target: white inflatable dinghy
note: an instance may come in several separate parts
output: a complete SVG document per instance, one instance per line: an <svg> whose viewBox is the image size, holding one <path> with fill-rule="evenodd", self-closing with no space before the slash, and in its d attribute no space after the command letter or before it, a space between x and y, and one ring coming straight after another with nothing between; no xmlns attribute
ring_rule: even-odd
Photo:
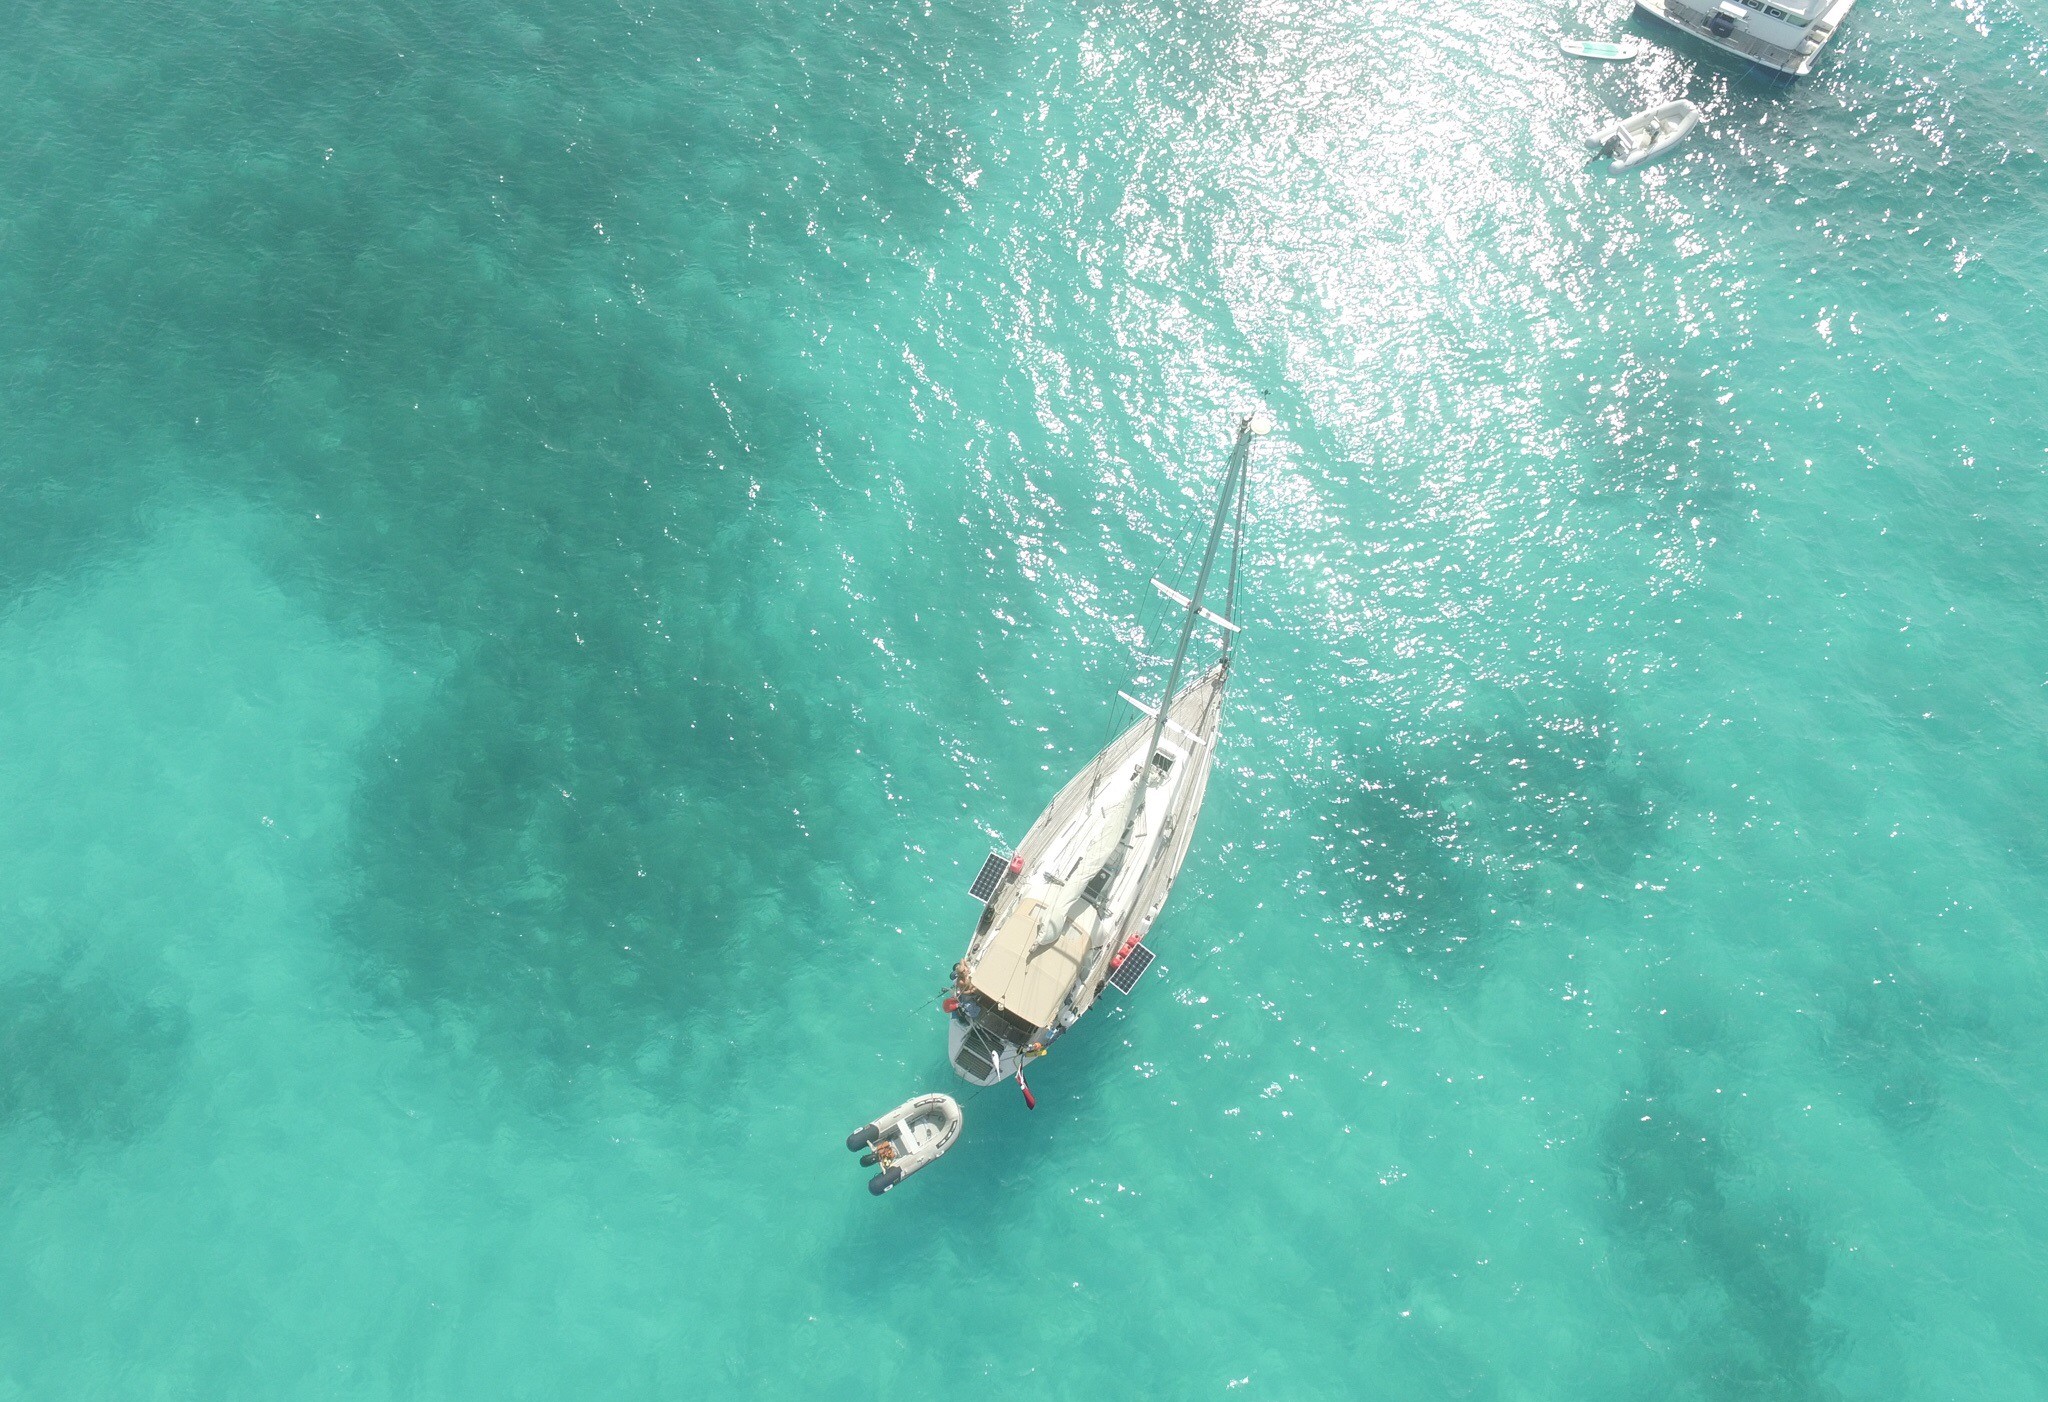
<svg viewBox="0 0 2048 1402"><path fill-rule="evenodd" d="M955 1099L941 1092L916 1096L847 1137L848 1151L862 1152L862 1166L879 1166L881 1171L869 1181L869 1192L878 1197L946 1152L958 1138L965 1118Z"/></svg>
<svg viewBox="0 0 2048 1402"><path fill-rule="evenodd" d="M1611 168L1617 173L1629 170L1661 155L1688 136L1701 119L1700 109L1690 101L1677 100L1632 115L1603 128L1587 140L1594 150L1604 153L1612 147L1618 155Z"/></svg>

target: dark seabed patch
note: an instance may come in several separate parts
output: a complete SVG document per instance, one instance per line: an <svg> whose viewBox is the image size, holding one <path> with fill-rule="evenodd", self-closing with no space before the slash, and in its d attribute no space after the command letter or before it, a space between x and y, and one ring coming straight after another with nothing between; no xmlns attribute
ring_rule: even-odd
<svg viewBox="0 0 2048 1402"><path fill-rule="evenodd" d="M32 1134L38 1124L80 1146L131 1141L159 1123L182 1077L190 1034L190 1019L184 1005L163 988L141 987L93 971L76 955L64 970L16 976L0 983L0 1128Z"/></svg>
<svg viewBox="0 0 2048 1402"><path fill-rule="evenodd" d="M1667 1337L1687 1361L1682 1371L1695 1395L1705 1398L1825 1399L1835 1393L1822 1379L1836 1332L1815 1316L1813 1304L1829 1273L1829 1252L1810 1227L1798 1191L1761 1172L1712 1092L1681 1066L1659 1065L1644 1089L1626 1091L1600 1133L1600 1154L1611 1190L1606 1209L1617 1237L1626 1244L1621 1263L1629 1288L1645 1291L1652 1309L1641 1326L1646 1334ZM1646 1365L1646 1376L1663 1376L1663 1369Z"/></svg>

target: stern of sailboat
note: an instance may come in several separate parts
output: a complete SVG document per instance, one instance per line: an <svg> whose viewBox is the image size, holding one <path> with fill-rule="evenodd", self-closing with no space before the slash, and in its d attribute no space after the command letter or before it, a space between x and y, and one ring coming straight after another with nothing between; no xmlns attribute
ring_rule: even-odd
<svg viewBox="0 0 2048 1402"><path fill-rule="evenodd" d="M948 1056L957 1074L977 1086L989 1086L1016 1072L1020 1051L1038 1035L1038 1029L1029 1027L971 990L960 998L959 1006L949 1017Z"/></svg>

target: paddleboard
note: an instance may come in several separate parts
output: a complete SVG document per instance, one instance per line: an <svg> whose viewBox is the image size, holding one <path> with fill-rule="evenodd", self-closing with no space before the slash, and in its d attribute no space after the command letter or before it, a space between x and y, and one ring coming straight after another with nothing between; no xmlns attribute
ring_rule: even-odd
<svg viewBox="0 0 2048 1402"><path fill-rule="evenodd" d="M1641 51L1641 41L1634 38L1629 38L1617 42L1611 41L1567 39L1561 41L1560 46L1565 53L1576 57L1617 61L1628 61L1638 56Z"/></svg>

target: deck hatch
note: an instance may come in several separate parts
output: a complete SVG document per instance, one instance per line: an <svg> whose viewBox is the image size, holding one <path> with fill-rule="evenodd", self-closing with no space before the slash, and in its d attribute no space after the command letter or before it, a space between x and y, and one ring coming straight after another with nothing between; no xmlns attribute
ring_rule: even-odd
<svg viewBox="0 0 2048 1402"><path fill-rule="evenodd" d="M1141 942L1127 951L1121 962L1111 973L1109 983L1120 993L1128 995L1154 959L1154 952Z"/></svg>
<svg viewBox="0 0 2048 1402"><path fill-rule="evenodd" d="M1009 859L1001 853L991 852L987 857L970 887L969 895L974 899L986 903L991 899L1008 867Z"/></svg>

